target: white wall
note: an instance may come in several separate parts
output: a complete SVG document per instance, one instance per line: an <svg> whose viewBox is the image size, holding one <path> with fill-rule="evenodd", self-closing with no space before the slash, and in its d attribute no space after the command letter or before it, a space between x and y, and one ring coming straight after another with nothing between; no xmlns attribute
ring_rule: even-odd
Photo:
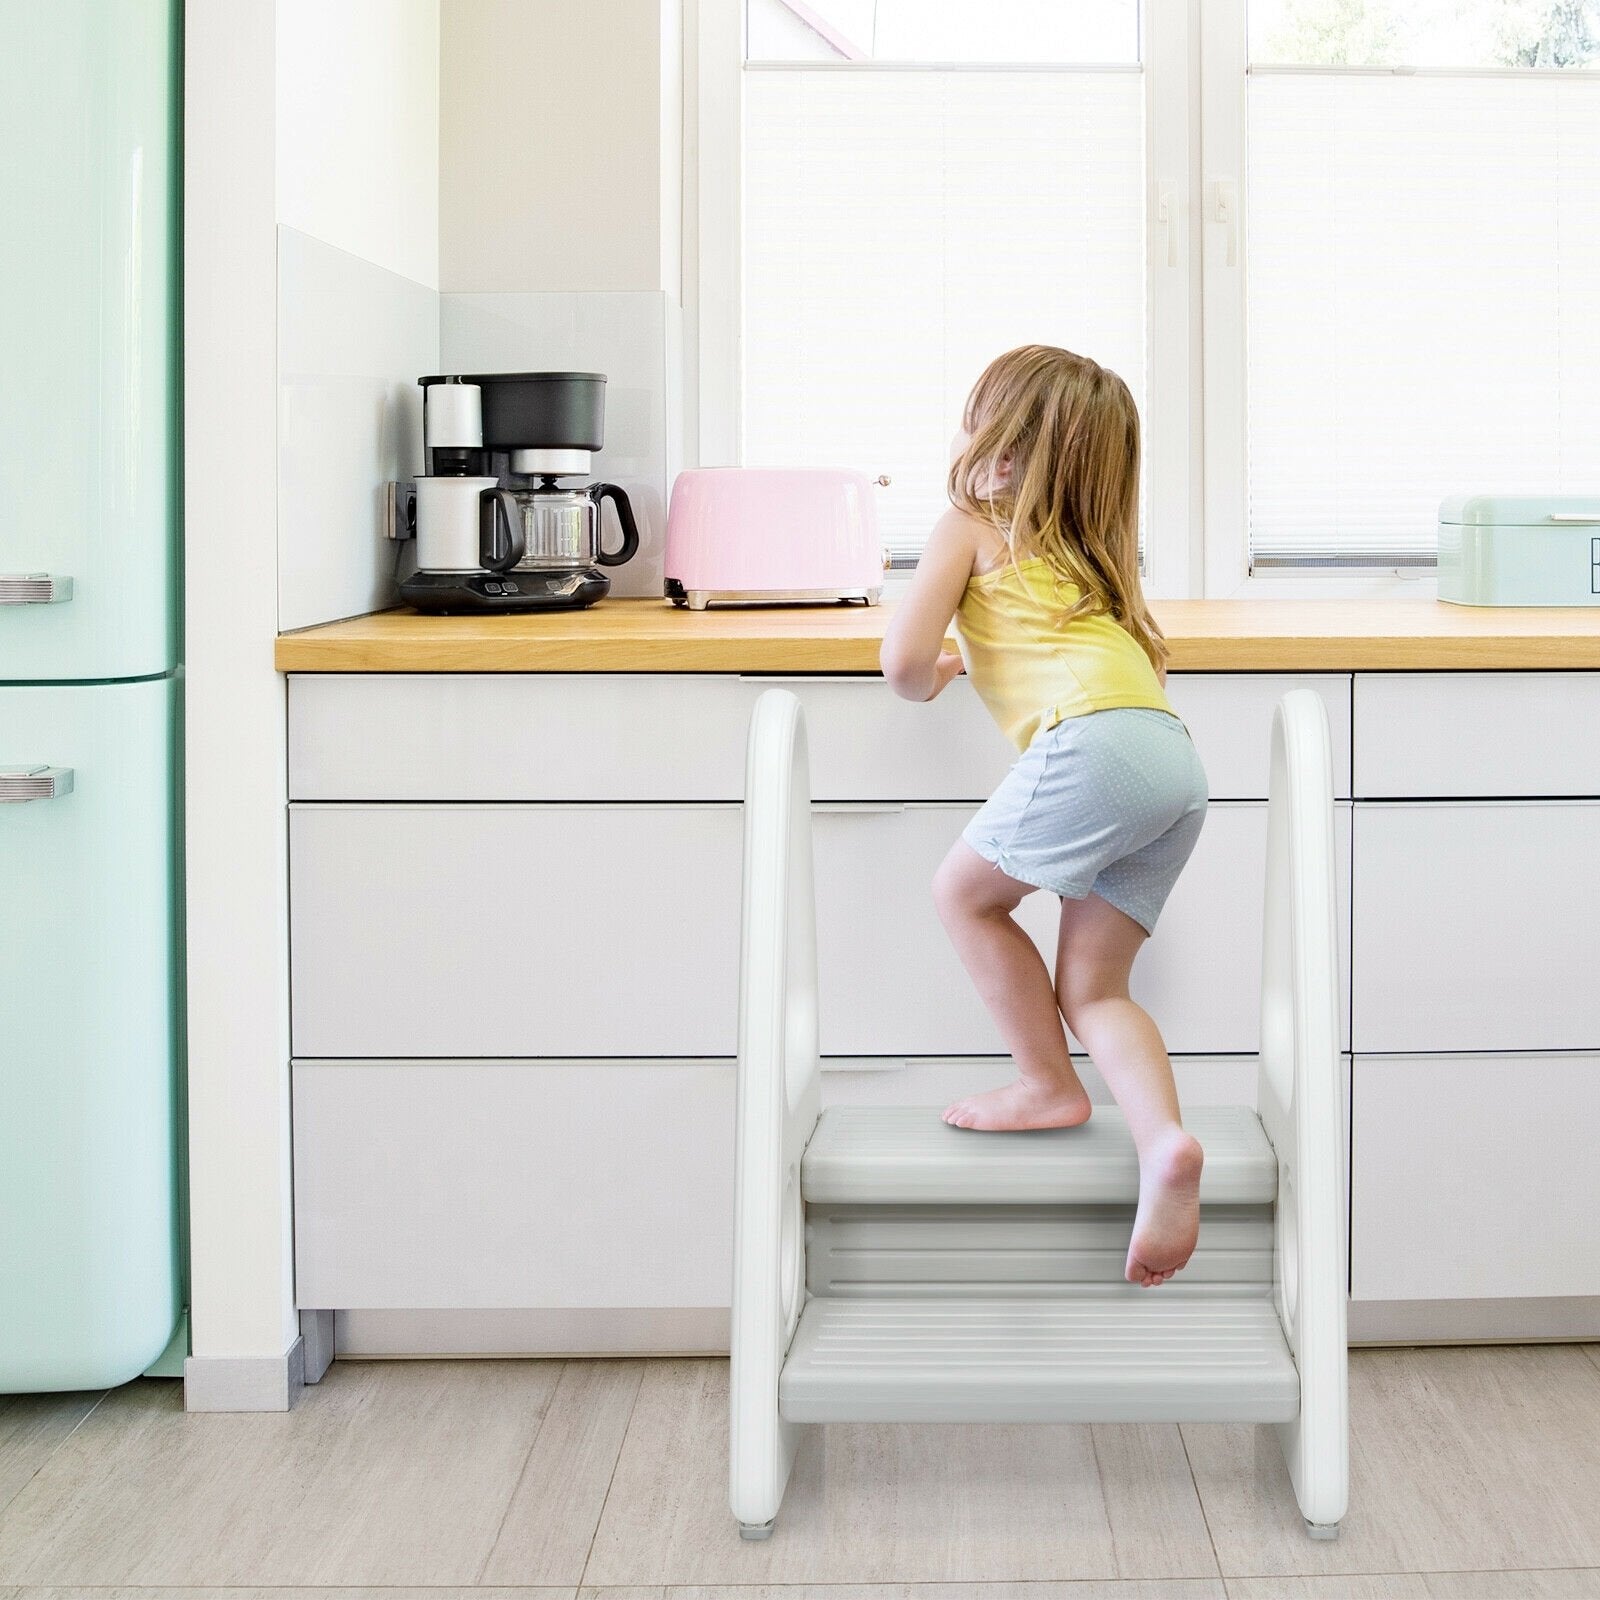
<svg viewBox="0 0 1600 1600"><path fill-rule="evenodd" d="M440 150L440 289L449 292L668 290L677 298L678 163L664 157L663 127L674 140L682 121L676 98L681 56L678 0L444 0L442 12Z"/></svg>
<svg viewBox="0 0 1600 1600"><path fill-rule="evenodd" d="M439 210L440 0L276 0L277 213L279 222L430 288L439 288Z"/></svg>

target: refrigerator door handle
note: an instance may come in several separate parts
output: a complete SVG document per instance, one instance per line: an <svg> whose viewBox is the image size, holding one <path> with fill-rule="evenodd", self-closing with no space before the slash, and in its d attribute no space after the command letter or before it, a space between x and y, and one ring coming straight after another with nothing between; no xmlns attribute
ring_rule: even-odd
<svg viewBox="0 0 1600 1600"><path fill-rule="evenodd" d="M0 574L0 605L41 604L58 603L72 599L73 579L69 576L44 573Z"/></svg>
<svg viewBox="0 0 1600 1600"><path fill-rule="evenodd" d="M72 792L74 785L74 769L39 765L0 766L0 804L56 799Z"/></svg>

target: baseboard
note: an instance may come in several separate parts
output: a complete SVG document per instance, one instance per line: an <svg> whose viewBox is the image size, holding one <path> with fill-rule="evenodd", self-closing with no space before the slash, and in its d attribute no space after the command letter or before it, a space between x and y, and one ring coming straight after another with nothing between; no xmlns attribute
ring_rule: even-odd
<svg viewBox="0 0 1600 1600"><path fill-rule="evenodd" d="M1600 1339L1600 1297L1530 1297L1518 1298L1409 1301L1350 1301L1348 1311L1348 1334L1351 1345L1502 1343L1561 1341L1589 1341Z"/></svg>
<svg viewBox="0 0 1600 1600"><path fill-rule="evenodd" d="M535 1356L582 1357L727 1354L729 1341L729 1310L725 1307L703 1308L639 1308L416 1310L347 1310L335 1314L335 1342L339 1357Z"/></svg>
<svg viewBox="0 0 1600 1600"><path fill-rule="evenodd" d="M305 1352L303 1339L297 1336L282 1357L244 1358L189 1357L184 1364L185 1410L192 1412L281 1412L290 1410L305 1384Z"/></svg>

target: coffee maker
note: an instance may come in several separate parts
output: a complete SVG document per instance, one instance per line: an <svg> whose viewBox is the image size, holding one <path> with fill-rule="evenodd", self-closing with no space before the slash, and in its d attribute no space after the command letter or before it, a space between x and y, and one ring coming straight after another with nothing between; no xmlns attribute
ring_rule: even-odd
<svg viewBox="0 0 1600 1600"><path fill-rule="evenodd" d="M631 505L623 489L604 482L561 488L559 479L588 474L593 453L603 446L604 375L590 373L502 373L422 377L426 474L415 482L416 571L399 585L402 598L421 610L440 613L572 609L591 605L609 593L610 580L600 568L620 565L636 553L639 540ZM623 536L617 549L604 549L600 509L611 501Z"/></svg>

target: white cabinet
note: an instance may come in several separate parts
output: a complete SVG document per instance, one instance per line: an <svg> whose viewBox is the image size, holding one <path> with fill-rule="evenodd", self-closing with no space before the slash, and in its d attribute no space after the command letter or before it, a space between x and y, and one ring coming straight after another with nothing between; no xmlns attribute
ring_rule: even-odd
<svg viewBox="0 0 1600 1600"><path fill-rule="evenodd" d="M297 1301L302 1307L338 1309L700 1307L727 1305L730 1281L734 1073L731 1061L297 1061L293 1068Z"/></svg>
<svg viewBox="0 0 1600 1600"><path fill-rule="evenodd" d="M934 870L973 811L960 805L818 808L814 826L822 1047L829 1056L996 1054L1005 1049L935 915L929 889ZM1254 1051L1257 1042L1266 806L1224 802L1211 805L1198 845L1134 971L1133 994L1153 1013L1172 1052L1217 1054ZM1016 915L1053 967L1060 905L1054 896L1038 892L1024 899ZM1348 928L1349 807L1338 807L1342 926Z"/></svg>
<svg viewBox="0 0 1600 1600"><path fill-rule="evenodd" d="M813 795L826 800L981 800L990 793L1017 754L995 728L968 682L959 679L931 704L905 703L877 676L765 678L722 674L295 674L289 679L289 781L292 800L462 801L735 800L742 798L745 742L751 710L762 691L778 683L798 694L806 708ZM1350 794L1350 678L1337 675L1207 674L1173 677L1168 694L1195 738L1215 799L1265 799L1271 715L1276 702L1292 687L1313 687L1328 707L1338 796Z"/></svg>
<svg viewBox="0 0 1600 1600"><path fill-rule="evenodd" d="M723 1056L735 1053L741 812L735 806L300 805L290 808L292 1041L297 1056L379 1057L540 1056Z"/></svg>
<svg viewBox="0 0 1600 1600"><path fill-rule="evenodd" d="M1600 795L1600 672L1360 674L1355 681L1356 746L1355 791L1359 797L1544 797Z"/></svg>
<svg viewBox="0 0 1600 1600"><path fill-rule="evenodd" d="M1353 1068L1352 1297L1358 1300L1447 1300L1600 1295L1600 1233L1595 1226L1593 1157L1594 1129L1600 1124L1600 1055L1505 1055L1358 1057Z"/></svg>
<svg viewBox="0 0 1600 1600"><path fill-rule="evenodd" d="M1360 1053L1574 1049L1600 1049L1600 810L1600 802L1527 802L1359 805L1356 824L1354 904L1354 1044Z"/></svg>

